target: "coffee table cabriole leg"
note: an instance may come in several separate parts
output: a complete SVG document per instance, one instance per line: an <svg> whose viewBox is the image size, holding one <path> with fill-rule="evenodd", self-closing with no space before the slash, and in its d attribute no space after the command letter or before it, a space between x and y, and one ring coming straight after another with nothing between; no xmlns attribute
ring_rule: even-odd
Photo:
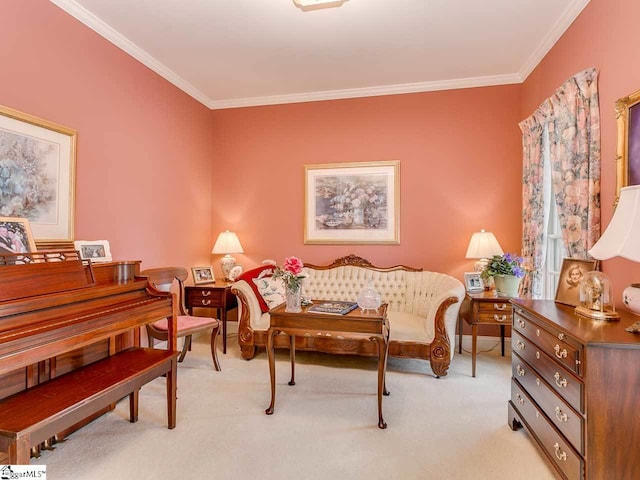
<svg viewBox="0 0 640 480"><path fill-rule="evenodd" d="M266 414L269 415L273 414L274 410L275 398L275 362L274 343L273 339L276 332L276 330L270 327L267 333L267 344L266 348L267 350L269 367L271 388L271 402L269 406L265 411Z"/></svg>
<svg viewBox="0 0 640 480"><path fill-rule="evenodd" d="M291 380L287 383L291 386L295 385L295 336L291 334L290 339L290 352L291 374Z"/></svg>
<svg viewBox="0 0 640 480"><path fill-rule="evenodd" d="M386 364L388 349L388 328L387 331L381 336L370 337L370 340L376 342L378 347L378 410L379 417L378 426L381 430L387 428L387 425L383 418L382 409L382 403L383 395L390 395L386 388Z"/></svg>

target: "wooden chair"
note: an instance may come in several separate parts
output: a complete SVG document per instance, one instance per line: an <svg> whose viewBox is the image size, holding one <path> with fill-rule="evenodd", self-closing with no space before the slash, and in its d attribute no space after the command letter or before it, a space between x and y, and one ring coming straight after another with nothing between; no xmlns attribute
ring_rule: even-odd
<svg viewBox="0 0 640 480"><path fill-rule="evenodd" d="M139 274L148 278L150 284L159 291L169 291L176 280L179 287L178 298L177 337L184 337L184 344L177 362L182 362L187 352L191 350L192 335L198 333L209 330L211 331L211 338L210 343L214 367L217 372L221 370L217 355L216 345L220 324L218 319L207 317L199 317L188 315L184 306L184 282L188 276L187 269L179 267L165 267L144 270ZM168 322L166 318L146 325L150 348L154 348L155 340L162 341L167 341L167 334Z"/></svg>

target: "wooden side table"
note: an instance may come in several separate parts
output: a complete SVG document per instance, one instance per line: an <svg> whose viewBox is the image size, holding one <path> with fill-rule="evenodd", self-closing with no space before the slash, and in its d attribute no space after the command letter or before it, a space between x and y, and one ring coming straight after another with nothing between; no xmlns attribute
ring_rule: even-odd
<svg viewBox="0 0 640 480"><path fill-rule="evenodd" d="M213 283L185 286L185 305L190 315L193 315L193 308L215 308L217 316L222 323L223 353L226 354L227 319L227 311L237 307L237 299L231 292L231 283L219 280Z"/></svg>
<svg viewBox="0 0 640 480"><path fill-rule="evenodd" d="M501 353L503 357L505 353L504 341L505 335L505 325L512 325L513 311L512 306L510 302L510 298L498 296L494 290L475 293L467 292L459 313L460 325L460 340L459 351L461 354L462 344L462 319L472 326L472 376L476 378L477 335L478 325L500 325L501 339Z"/></svg>

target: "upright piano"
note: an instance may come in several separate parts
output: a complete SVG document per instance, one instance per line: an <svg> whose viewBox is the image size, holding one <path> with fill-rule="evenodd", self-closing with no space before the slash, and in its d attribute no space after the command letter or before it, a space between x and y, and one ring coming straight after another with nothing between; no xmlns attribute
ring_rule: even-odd
<svg viewBox="0 0 640 480"><path fill-rule="evenodd" d="M114 264L112 273L109 268L94 269L90 262L81 260L75 249L0 255L0 463L28 463L31 454L37 454L40 447L49 447L70 432L111 408L121 398L129 396L131 422L137 421L138 391L142 385L162 375L166 376L168 428L174 428L176 419L176 387L177 355L175 330L176 308L172 294L155 290L144 277L127 276L122 279L117 273L121 265ZM169 342L166 350L154 350L140 347L139 327L162 318L169 318ZM99 270L98 279L94 270Z"/></svg>

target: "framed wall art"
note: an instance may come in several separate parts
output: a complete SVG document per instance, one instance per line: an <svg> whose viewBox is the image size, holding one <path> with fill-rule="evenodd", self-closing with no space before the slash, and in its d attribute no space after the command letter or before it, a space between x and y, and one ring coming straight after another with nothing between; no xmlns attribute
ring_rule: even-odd
<svg viewBox="0 0 640 480"><path fill-rule="evenodd" d="M640 184L640 89L634 93L628 96L617 100L615 108L618 127L616 165L616 204L619 197L621 188L627 186Z"/></svg>
<svg viewBox="0 0 640 480"><path fill-rule="evenodd" d="M215 282L215 279L213 269L211 266L207 266L203 267L191 267L194 284L198 284L211 283Z"/></svg>
<svg viewBox="0 0 640 480"><path fill-rule="evenodd" d="M28 218L35 240L50 243L70 243L74 236L76 147L77 135L76 131L36 117L0 105L0 216Z"/></svg>
<svg viewBox="0 0 640 480"><path fill-rule="evenodd" d="M400 192L399 161L355 162L354 163L305 165L305 199L304 244L400 244L399 224L400 220Z"/></svg>
<svg viewBox="0 0 640 480"><path fill-rule="evenodd" d="M81 259L86 260L90 260L93 262L108 262L112 261L112 256L110 250L110 246L108 240L96 240L92 241L74 241L74 248L79 251Z"/></svg>
<svg viewBox="0 0 640 480"><path fill-rule="evenodd" d="M36 251L36 247L28 219L15 217L0 217L0 253L27 253Z"/></svg>
<svg viewBox="0 0 640 480"><path fill-rule="evenodd" d="M563 261L558 282L555 301L563 304L575 306L580 305L579 284L585 273L596 270L597 266L597 260L581 260L566 258Z"/></svg>

